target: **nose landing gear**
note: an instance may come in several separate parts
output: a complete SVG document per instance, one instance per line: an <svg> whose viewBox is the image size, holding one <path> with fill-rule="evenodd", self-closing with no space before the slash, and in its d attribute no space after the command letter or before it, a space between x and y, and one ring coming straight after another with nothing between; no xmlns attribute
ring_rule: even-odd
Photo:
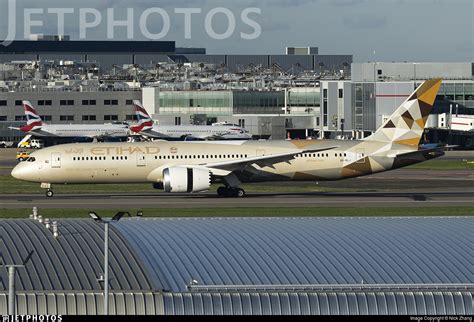
<svg viewBox="0 0 474 322"><path fill-rule="evenodd" d="M49 183L41 183L41 188L43 189L47 189L46 193L44 194L49 198L50 198L54 196L54 193L51 187L51 184Z"/></svg>

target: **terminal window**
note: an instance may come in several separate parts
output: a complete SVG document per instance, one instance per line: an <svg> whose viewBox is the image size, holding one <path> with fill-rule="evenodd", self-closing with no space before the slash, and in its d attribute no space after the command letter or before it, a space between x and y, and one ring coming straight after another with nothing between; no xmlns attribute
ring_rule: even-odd
<svg viewBox="0 0 474 322"><path fill-rule="evenodd" d="M7 106L7 101L5 100L0 100L0 106Z"/></svg>
<svg viewBox="0 0 474 322"><path fill-rule="evenodd" d="M107 121L117 121L118 119L118 115L104 115L104 120Z"/></svg>
<svg viewBox="0 0 474 322"><path fill-rule="evenodd" d="M118 105L118 100L104 100L104 105Z"/></svg>
<svg viewBox="0 0 474 322"><path fill-rule="evenodd" d="M15 102L15 106L22 106L22 101L20 100L16 100Z"/></svg>
<svg viewBox="0 0 474 322"><path fill-rule="evenodd" d="M126 105L133 105L133 100L126 100Z"/></svg>
<svg viewBox="0 0 474 322"><path fill-rule="evenodd" d="M96 100L82 100L82 105L86 106L89 105L96 105Z"/></svg>
<svg viewBox="0 0 474 322"><path fill-rule="evenodd" d="M0 116L0 121L7 121L7 116L2 116L4 115Z"/></svg>
<svg viewBox="0 0 474 322"><path fill-rule="evenodd" d="M82 118L83 121L95 121L96 119L96 115L83 115Z"/></svg>
<svg viewBox="0 0 474 322"><path fill-rule="evenodd" d="M50 100L38 100L37 103L39 106L50 106L52 105L52 101Z"/></svg>
<svg viewBox="0 0 474 322"><path fill-rule="evenodd" d="M60 105L63 106L73 106L74 104L74 100L60 100Z"/></svg>
<svg viewBox="0 0 474 322"><path fill-rule="evenodd" d="M74 121L74 116L72 115L61 115L60 117L60 121Z"/></svg>

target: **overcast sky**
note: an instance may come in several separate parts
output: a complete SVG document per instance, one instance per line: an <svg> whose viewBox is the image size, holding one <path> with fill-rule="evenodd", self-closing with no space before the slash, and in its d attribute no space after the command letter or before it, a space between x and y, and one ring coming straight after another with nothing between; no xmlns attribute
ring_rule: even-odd
<svg viewBox="0 0 474 322"><path fill-rule="evenodd" d="M283 54L285 46L318 46L321 54L353 54L356 62L371 61L474 61L474 25L474 0L237 0L233 1L201 0L83 0L79 1L51 0L17 0L16 39L24 39L24 8L43 8L46 13L33 15L32 20L43 20L43 27L32 27L32 33L57 34L57 16L46 12L47 8L75 8L75 13L66 15L65 31L74 39L79 39L79 8L95 8L103 13L102 23L98 27L87 30L87 40L102 40L107 38L107 8L114 8L116 20L126 18L126 8L134 8L134 40L146 40L139 27L140 17L147 8L161 7L169 14L171 27L168 34L161 40L174 40L180 47L206 47L211 54ZM232 37L222 40L212 39L205 30L205 16L215 7L227 7L235 17L236 27ZM261 14L248 14L250 18L262 27L261 35L253 40L242 39L241 33L252 34L255 30L241 20L241 12L250 6L261 9ZM184 15L175 13L175 8L201 8L201 14L192 15L191 39L185 39ZM0 40L7 36L7 28L12 19L8 15L7 0L0 0ZM158 34L163 29L163 20L158 14L148 16L147 31ZM224 33L229 23L223 14L217 14L212 22L215 33ZM125 28L116 27L114 40L124 40L128 37Z"/></svg>

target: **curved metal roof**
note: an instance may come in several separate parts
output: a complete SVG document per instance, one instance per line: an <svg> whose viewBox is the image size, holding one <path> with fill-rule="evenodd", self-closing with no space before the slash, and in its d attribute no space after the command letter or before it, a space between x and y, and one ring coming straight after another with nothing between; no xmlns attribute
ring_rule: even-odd
<svg viewBox="0 0 474 322"><path fill-rule="evenodd" d="M200 289L207 290L206 286L218 286L221 291L237 286L241 289L257 289L264 292L266 284L277 290L290 289L294 286L310 285L359 284L461 284L474 283L470 269L473 217L451 217L446 218L225 218L123 219L110 227L110 285L112 290L160 290L176 292L188 291L188 286L192 280L196 280ZM17 290L101 290L102 286L96 279L102 273L103 250L103 226L88 219L77 220L59 220L61 237L56 241L43 225L31 220L0 220L0 255L5 264L19 264L32 249L35 253L25 269L18 269ZM7 287L6 269L0 269L0 291Z"/></svg>
<svg viewBox="0 0 474 322"><path fill-rule="evenodd" d="M51 234L43 225L33 220L0 220L0 258L5 265L20 264L28 255L30 251L34 251L30 261L26 265L25 269L17 268L18 278L16 284L17 290L102 290L102 285L96 280L103 273L103 226L90 220L59 220L61 236L56 241ZM110 286L112 290L123 290L152 289L144 266L136 256L135 250L131 249L127 241L113 227L110 231ZM5 269L0 269L0 290L6 290L8 283L7 273Z"/></svg>
<svg viewBox="0 0 474 322"><path fill-rule="evenodd" d="M467 261L471 256L473 218L464 217L422 218L399 218L194 218L122 220L116 227L132 246L147 267L155 288L184 292L193 279L200 285L219 285L223 286L242 285L358 284L402 284L473 283L473 278Z"/></svg>
<svg viewBox="0 0 474 322"><path fill-rule="evenodd" d="M341 292L298 292L218 293L149 293L115 292L110 295L110 314L127 315L246 315L368 315L374 314L389 315L473 315L472 302L472 292L406 292ZM41 293L17 294L17 314L22 315L34 315L40 314L85 315L103 314L103 298L100 292L61 293ZM0 312L7 312L7 294L0 294Z"/></svg>

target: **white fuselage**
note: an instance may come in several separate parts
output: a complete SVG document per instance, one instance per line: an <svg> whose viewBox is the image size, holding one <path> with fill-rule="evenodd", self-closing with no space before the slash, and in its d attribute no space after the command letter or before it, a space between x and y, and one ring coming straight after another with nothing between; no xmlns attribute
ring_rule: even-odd
<svg viewBox="0 0 474 322"><path fill-rule="evenodd" d="M59 124L51 125L47 124L38 129L28 132L36 136L47 137L87 137L91 138L98 137L125 137L129 136L129 130L127 125L119 124L80 124L58 125Z"/></svg>
<svg viewBox="0 0 474 322"><path fill-rule="evenodd" d="M22 162L13 170L12 175L16 178L27 181L45 183L152 183L161 182L164 169L177 166L208 168L214 172L213 163L232 162L262 155L269 156L294 151L300 143L315 143L305 146L310 149L330 148L336 144L337 148L324 152L303 153L290 160L269 164L257 162L240 170L248 174L240 180L244 182L272 181L277 180L312 181L335 180L365 175L390 170L399 166L395 164L395 158L386 154L410 151L416 151L416 147L394 146L393 150L371 156L377 163L370 164L368 156L383 147L385 143L356 141L341 141L326 140L310 142L286 141L270 141L266 142L250 141L182 142L122 143L109 144L101 143L71 144L55 146L34 152L31 156L35 160ZM427 160L424 157L417 160L408 160L403 166Z"/></svg>
<svg viewBox="0 0 474 322"><path fill-rule="evenodd" d="M222 126L204 126L196 125L166 126L154 125L152 129L144 130L139 134L153 138L160 138L164 139L168 138L175 139L179 139L188 137L200 139L207 139L211 138L222 139L227 139L242 140L251 139L251 135L247 130L238 127Z"/></svg>

